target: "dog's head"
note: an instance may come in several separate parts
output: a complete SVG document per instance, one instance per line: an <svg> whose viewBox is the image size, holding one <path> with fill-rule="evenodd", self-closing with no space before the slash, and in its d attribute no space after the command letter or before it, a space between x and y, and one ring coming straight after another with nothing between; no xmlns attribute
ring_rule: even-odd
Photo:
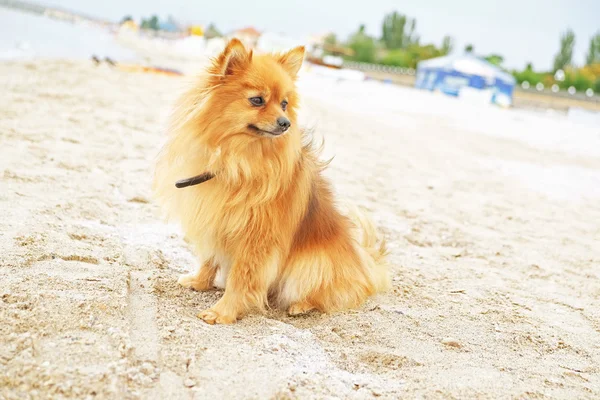
<svg viewBox="0 0 600 400"><path fill-rule="evenodd" d="M233 39L228 44L225 49L213 62L209 69L211 83L210 108L220 115L213 115L212 123L221 124L224 132L228 134L246 134L255 137L274 138L285 134L296 122L296 110L298 99L294 83L304 57L304 47L297 47L284 54L265 54L257 55L247 50L239 40Z"/></svg>

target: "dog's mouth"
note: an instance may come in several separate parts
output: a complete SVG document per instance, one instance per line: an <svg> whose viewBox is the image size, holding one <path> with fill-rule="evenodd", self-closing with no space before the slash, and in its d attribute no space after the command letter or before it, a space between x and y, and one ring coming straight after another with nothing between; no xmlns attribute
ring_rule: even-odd
<svg viewBox="0 0 600 400"><path fill-rule="evenodd" d="M252 124L251 124L247 126L253 132L263 136L267 135L272 136L279 136L283 134L287 131L287 128L279 128L275 130L271 131L261 129L256 126Z"/></svg>

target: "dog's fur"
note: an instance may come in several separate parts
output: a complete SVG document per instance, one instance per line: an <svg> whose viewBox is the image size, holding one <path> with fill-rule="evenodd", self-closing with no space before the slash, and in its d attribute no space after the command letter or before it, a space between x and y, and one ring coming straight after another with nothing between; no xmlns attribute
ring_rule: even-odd
<svg viewBox="0 0 600 400"><path fill-rule="evenodd" d="M180 98L171 122L168 141L159 157L154 180L155 195L168 214L181 222L188 242L194 247L202 265L197 272L179 277L179 283L185 287L201 290L212 289L217 274L226 276L225 293L213 307L198 314L208 323L231 323L250 311L264 309L269 303L286 308L293 316L313 309L328 312L359 306L368 296L389 287L384 244L369 221L357 214L355 219L344 216L336 209L329 184L322 176L323 163L319 162L313 146L305 143L303 131L297 127L298 98L294 81L304 58L304 47L299 47L281 55L253 55L235 38L212 63L194 86ZM174 186L176 180L204 173L213 173L216 177L197 186L179 189ZM277 132L277 120L282 116L292 123L286 133ZM264 106L254 106L248 99L264 97ZM288 102L287 110L281 105L284 100Z"/></svg>

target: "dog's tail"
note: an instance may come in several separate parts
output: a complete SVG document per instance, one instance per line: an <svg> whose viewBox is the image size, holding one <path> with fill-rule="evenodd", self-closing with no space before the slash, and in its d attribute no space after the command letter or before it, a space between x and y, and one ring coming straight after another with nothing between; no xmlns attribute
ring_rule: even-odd
<svg viewBox="0 0 600 400"><path fill-rule="evenodd" d="M386 259L388 253L385 238L378 233L372 222L365 212L355 207L350 209L349 215L351 219L357 227L357 241L359 253L364 264L367 269L367 273L371 275L371 279L377 292L388 290L391 286L389 271L389 266Z"/></svg>

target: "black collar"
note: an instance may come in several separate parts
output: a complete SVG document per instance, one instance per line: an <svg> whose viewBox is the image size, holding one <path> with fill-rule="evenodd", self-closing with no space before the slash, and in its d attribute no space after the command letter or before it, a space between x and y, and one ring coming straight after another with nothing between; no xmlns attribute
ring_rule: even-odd
<svg viewBox="0 0 600 400"><path fill-rule="evenodd" d="M180 180L175 183L176 188L183 188L203 183L215 177L216 176L211 173L207 172L190 178Z"/></svg>

